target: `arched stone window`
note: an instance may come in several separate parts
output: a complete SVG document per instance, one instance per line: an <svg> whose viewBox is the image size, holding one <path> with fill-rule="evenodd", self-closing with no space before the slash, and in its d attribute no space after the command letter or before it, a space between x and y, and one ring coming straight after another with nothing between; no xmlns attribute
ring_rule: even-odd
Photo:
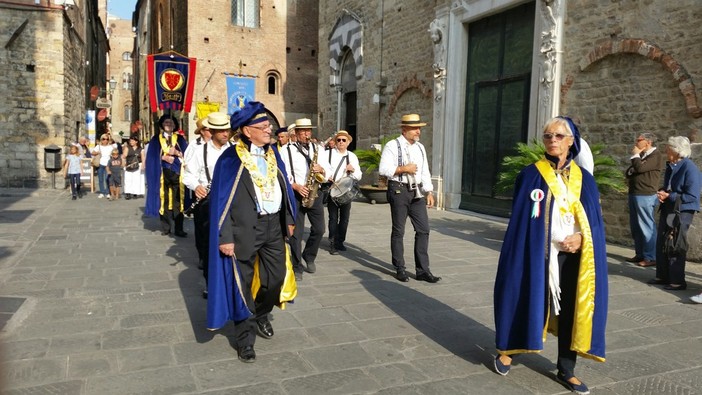
<svg viewBox="0 0 702 395"><path fill-rule="evenodd" d="M280 92L279 85L280 77L278 73L274 71L269 71L266 76L266 81L267 93L271 95L278 95Z"/></svg>

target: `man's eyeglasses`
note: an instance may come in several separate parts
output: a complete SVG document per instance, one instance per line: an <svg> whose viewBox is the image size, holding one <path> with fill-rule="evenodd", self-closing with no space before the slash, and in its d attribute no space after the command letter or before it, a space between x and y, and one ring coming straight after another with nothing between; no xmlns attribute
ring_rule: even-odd
<svg viewBox="0 0 702 395"><path fill-rule="evenodd" d="M261 126L247 125L249 127L261 130L272 130L272 126L269 124L265 126Z"/></svg>
<svg viewBox="0 0 702 395"><path fill-rule="evenodd" d="M338 142L346 142L347 140L348 139L340 138L335 140Z"/></svg>
<svg viewBox="0 0 702 395"><path fill-rule="evenodd" d="M548 133L544 133L542 137L543 137L544 140L550 140L555 138L557 141L561 141L565 138L567 137L571 137L571 135L567 134L563 134L557 133L559 134Z"/></svg>

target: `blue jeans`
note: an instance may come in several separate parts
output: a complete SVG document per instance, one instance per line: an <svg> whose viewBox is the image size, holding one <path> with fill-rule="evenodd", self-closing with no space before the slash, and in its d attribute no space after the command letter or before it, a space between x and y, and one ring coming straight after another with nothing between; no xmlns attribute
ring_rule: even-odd
<svg viewBox="0 0 702 395"><path fill-rule="evenodd" d="M658 201L656 195L635 195L629 194L628 203L629 203L630 227L635 246L635 255L649 261L654 261L656 258L656 227L654 217L654 211Z"/></svg>
<svg viewBox="0 0 702 395"><path fill-rule="evenodd" d="M104 195L108 195L109 194L107 184L107 173L106 166L104 166L100 165L98 169L98 178L99 192Z"/></svg>

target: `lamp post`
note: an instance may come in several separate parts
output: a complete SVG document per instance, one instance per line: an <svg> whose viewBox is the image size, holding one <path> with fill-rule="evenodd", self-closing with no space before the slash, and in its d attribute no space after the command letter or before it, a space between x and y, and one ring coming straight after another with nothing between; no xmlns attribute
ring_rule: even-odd
<svg viewBox="0 0 702 395"><path fill-rule="evenodd" d="M115 77L111 76L109 81L110 95L112 95L112 93L115 89L117 84L117 81L113 78Z"/></svg>

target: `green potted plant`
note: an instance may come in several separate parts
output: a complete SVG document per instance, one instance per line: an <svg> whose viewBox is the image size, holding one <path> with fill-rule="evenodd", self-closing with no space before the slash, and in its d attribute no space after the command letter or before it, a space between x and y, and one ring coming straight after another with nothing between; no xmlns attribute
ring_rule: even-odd
<svg viewBox="0 0 702 395"><path fill-rule="evenodd" d="M386 143L393 140L399 136L399 134L384 137L381 141L379 145L377 144L367 149L358 149L354 151L359 160L360 167L368 174L376 171L379 167L382 151ZM361 192L372 204L379 203L387 203L387 198L386 194L387 188L387 178L383 176L378 175L375 183L362 185L359 186Z"/></svg>
<svg viewBox="0 0 702 395"><path fill-rule="evenodd" d="M498 175L498 181L495 186L495 190L502 193L510 192L516 182L516 178L520 171L530 164L534 163L543 157L545 153L545 147L541 141L534 139L528 144L520 142L516 145L517 154L513 156L507 156L503 158L502 165L502 170ZM605 144L591 144L590 148L592 152L594 160L594 177L599 190L602 194L625 192L627 189L622 171L618 168L617 163L611 156L602 153Z"/></svg>

